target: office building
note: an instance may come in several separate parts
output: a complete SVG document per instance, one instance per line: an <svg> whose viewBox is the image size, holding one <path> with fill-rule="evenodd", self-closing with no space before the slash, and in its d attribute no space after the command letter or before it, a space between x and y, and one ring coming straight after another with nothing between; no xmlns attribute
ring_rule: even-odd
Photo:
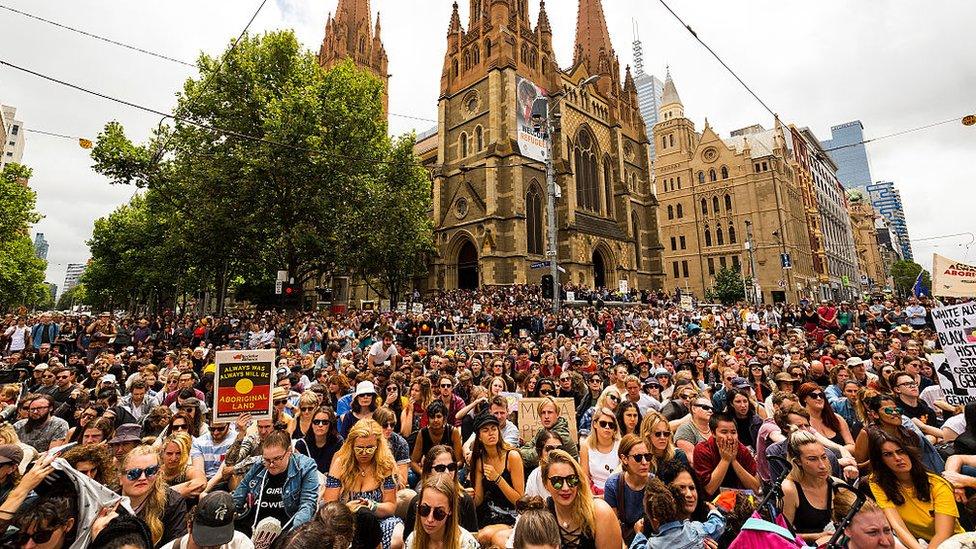
<svg viewBox="0 0 976 549"><path fill-rule="evenodd" d="M893 182L879 181L866 186L866 190L869 196L873 208L888 221L892 231L897 237L903 259L913 261L913 254L903 204L898 190Z"/></svg>
<svg viewBox="0 0 976 549"><path fill-rule="evenodd" d="M863 125L859 120L849 122L831 127L832 138L821 143L822 147L837 166L837 177L846 189L865 187L873 182L866 148L862 141L864 140Z"/></svg>
<svg viewBox="0 0 976 549"><path fill-rule="evenodd" d="M85 270L87 264L81 263L69 263L67 267L66 272L63 291L65 292L69 291L78 285L81 277Z"/></svg>
<svg viewBox="0 0 976 549"><path fill-rule="evenodd" d="M34 244L35 254L39 259L47 260L49 245L45 238L44 233L37 233L35 237Z"/></svg>
<svg viewBox="0 0 976 549"><path fill-rule="evenodd" d="M6 133L2 150L2 156L0 156L0 170L10 163L21 163L24 150L24 130L22 121L16 119L16 108L8 105L1 105L0 109L3 113L3 121L5 125Z"/></svg>

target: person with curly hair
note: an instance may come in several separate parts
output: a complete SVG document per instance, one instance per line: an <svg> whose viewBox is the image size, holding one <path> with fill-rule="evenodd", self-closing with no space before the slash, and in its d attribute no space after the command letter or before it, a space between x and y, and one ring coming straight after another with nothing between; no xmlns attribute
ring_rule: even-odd
<svg viewBox="0 0 976 549"><path fill-rule="evenodd" d="M396 464L383 433L383 429L374 419L364 419L353 424L342 446L333 459L326 481L322 498L324 502L342 501L358 509L365 508L380 518L383 535L383 549L401 549L403 545L403 524L401 519L395 516L396 506Z"/></svg>
<svg viewBox="0 0 976 549"><path fill-rule="evenodd" d="M72 447L61 456L74 468L79 472L114 490L118 490L118 478L113 455L111 451L105 444L89 444Z"/></svg>

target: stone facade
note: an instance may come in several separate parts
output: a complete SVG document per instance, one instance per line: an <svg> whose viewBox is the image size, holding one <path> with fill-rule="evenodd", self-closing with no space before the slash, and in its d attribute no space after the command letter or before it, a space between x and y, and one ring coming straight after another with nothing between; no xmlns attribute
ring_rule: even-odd
<svg viewBox="0 0 976 549"><path fill-rule="evenodd" d="M374 29L371 23L372 14L369 0L339 0L335 15L330 13L326 23L323 41L318 55L319 63L323 68L328 69L347 59L352 59L357 66L369 71L380 79L384 85L383 103L384 113L388 113L388 59L381 38L381 27L378 13Z"/></svg>
<svg viewBox="0 0 976 549"><path fill-rule="evenodd" d="M438 130L419 141L416 151L432 173L434 234L438 253L432 264L428 286L440 289L469 288L485 285L538 283L547 269L531 269L533 263L544 260L549 236L546 219L546 175L544 165L519 149L517 84L522 78L549 92L551 110L560 114L553 138L553 157L561 194L556 207L558 257L564 283L616 287L624 279L632 289L660 289L663 280L656 200L651 183L645 127L639 112L636 89L628 67L621 83L619 63L612 47L599 0L579 0L574 64L564 71L557 66L552 48L552 32L543 1L536 24L531 25L525 0L470 0L468 24L463 27L456 2L450 19L438 107ZM580 85L594 74L600 77L591 86Z"/></svg>
<svg viewBox="0 0 976 549"><path fill-rule="evenodd" d="M859 190L848 190L848 208L853 229L855 246L857 251L861 285L863 291L872 291L881 290L886 286L889 273L886 267L886 259L883 255L881 247L878 241L876 227L879 215L875 212L870 203Z"/></svg>
<svg viewBox="0 0 976 549"><path fill-rule="evenodd" d="M686 117L673 80L667 74L659 119L653 130L656 147L655 183L660 204L661 238L664 248L665 289L671 293L680 290L702 298L714 284L714 276L724 267L739 269L747 277L753 276L746 242L751 231L757 281L765 302L794 301L814 296L817 281L807 222L807 209L801 177L792 149L792 136L778 121L771 131L756 125L736 131L725 141L706 123L700 134ZM792 269L782 269L781 254L789 254Z"/></svg>

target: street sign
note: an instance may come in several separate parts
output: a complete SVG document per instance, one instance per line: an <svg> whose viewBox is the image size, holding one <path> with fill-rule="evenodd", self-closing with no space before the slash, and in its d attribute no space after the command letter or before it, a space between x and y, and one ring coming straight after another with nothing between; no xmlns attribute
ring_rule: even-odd
<svg viewBox="0 0 976 549"><path fill-rule="evenodd" d="M531 269L536 269L549 268L551 263L549 262L551 261L536 261L538 262L534 262L530 265Z"/></svg>
<svg viewBox="0 0 976 549"><path fill-rule="evenodd" d="M285 282L288 281L288 271L286 270L278 270L277 273L276 280L281 282Z"/></svg>
<svg viewBox="0 0 976 549"><path fill-rule="evenodd" d="M275 283L275 294L277 295L281 295L282 293L284 281L278 279Z"/></svg>
<svg viewBox="0 0 976 549"><path fill-rule="evenodd" d="M780 253L781 263L781 267L784 269L792 269L792 261L789 253Z"/></svg>
<svg viewBox="0 0 976 549"><path fill-rule="evenodd" d="M842 284L844 287L848 287L850 285L850 281L848 276L846 275L841 276Z"/></svg>

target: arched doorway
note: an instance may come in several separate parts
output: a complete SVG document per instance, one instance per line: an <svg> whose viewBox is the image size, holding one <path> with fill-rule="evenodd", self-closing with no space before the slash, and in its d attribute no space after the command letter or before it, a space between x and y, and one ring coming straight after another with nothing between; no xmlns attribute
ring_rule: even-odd
<svg viewBox="0 0 976 549"><path fill-rule="evenodd" d="M465 240L458 251L457 266L457 273L458 289L477 289L479 286L478 255L477 250L474 244L471 240Z"/></svg>
<svg viewBox="0 0 976 549"><path fill-rule="evenodd" d="M607 283L606 268L606 263L602 254L599 250L595 250L592 257L594 280L594 287L597 288L605 287Z"/></svg>

